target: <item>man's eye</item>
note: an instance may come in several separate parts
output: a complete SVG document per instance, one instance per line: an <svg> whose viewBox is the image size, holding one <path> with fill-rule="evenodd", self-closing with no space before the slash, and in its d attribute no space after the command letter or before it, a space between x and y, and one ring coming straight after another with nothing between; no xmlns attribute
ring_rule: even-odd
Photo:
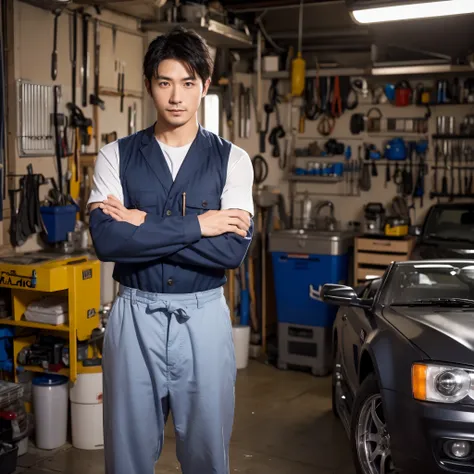
<svg viewBox="0 0 474 474"><path fill-rule="evenodd" d="M160 83L159 81L159 86L162 87L169 85L169 83L165 81L161 81Z"/></svg>
<svg viewBox="0 0 474 474"><path fill-rule="evenodd" d="M186 82L185 85L185 87L192 87L194 84L191 82Z"/></svg>

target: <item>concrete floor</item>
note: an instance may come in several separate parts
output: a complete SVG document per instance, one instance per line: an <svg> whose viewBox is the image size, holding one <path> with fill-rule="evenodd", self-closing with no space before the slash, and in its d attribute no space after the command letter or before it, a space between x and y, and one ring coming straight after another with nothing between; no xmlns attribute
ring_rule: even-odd
<svg viewBox="0 0 474 474"><path fill-rule="evenodd" d="M236 393L236 416L231 447L231 473L264 474L355 474L350 455L349 443L341 425L332 415L330 395L330 377L317 378L305 373L289 371L284 372L258 362L251 362L248 368L239 372ZM19 467L15 474L45 474L49 473L80 474L104 474L102 451L82 451L66 446L54 452L36 450L30 443L29 453L19 458ZM180 472L174 451L175 447L172 423L168 423L166 434L166 440L163 454L156 466L156 473L166 474Z"/></svg>

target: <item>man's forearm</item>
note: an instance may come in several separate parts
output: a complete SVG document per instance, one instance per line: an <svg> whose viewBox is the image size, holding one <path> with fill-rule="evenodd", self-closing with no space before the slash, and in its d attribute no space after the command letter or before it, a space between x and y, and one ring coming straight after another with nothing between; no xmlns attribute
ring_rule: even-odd
<svg viewBox="0 0 474 474"><path fill-rule="evenodd" d="M139 226L117 221L103 213L102 209L96 208L90 212L90 229L91 235L97 255L101 261L108 261L124 263L145 262L162 258L175 253L189 245L199 241L201 237L201 230L197 216L193 215L182 217L168 217L164 218L148 213L144 223Z"/></svg>
<svg viewBox="0 0 474 474"><path fill-rule="evenodd" d="M240 266L246 255L252 240L254 225L252 220L251 225L246 237L242 237L233 233L228 233L215 237L206 237L202 238L197 242L193 243L166 257L165 261L177 264L190 265L201 267L219 269L234 269Z"/></svg>

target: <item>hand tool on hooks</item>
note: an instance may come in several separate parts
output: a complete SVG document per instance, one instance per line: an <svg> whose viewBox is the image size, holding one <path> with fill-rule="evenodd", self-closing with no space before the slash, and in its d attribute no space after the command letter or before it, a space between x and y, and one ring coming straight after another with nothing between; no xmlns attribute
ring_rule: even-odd
<svg viewBox="0 0 474 474"><path fill-rule="evenodd" d="M116 56L116 42L117 32L117 28L114 24L112 27L112 45L114 61L114 70L117 74L118 66Z"/></svg>
<svg viewBox="0 0 474 474"><path fill-rule="evenodd" d="M247 121L246 112L246 88L241 82L239 85L239 105L238 112L239 118L238 116L239 128L239 138L246 138L246 119Z"/></svg>
<svg viewBox="0 0 474 474"><path fill-rule="evenodd" d="M469 185L469 160L468 162L469 156L469 149L466 145L464 141L463 144L463 151L465 167L464 180L464 192L465 196L470 194Z"/></svg>
<svg viewBox="0 0 474 474"><path fill-rule="evenodd" d="M123 113L124 107L125 87L124 88L125 78L125 63L123 62L120 64L122 65L121 76L121 81L120 100L120 112Z"/></svg>
<svg viewBox="0 0 474 474"><path fill-rule="evenodd" d="M393 178L394 183L397 185L397 193L401 194L402 189L401 189L403 182L403 174L398 162L395 163L395 168Z"/></svg>
<svg viewBox="0 0 474 474"><path fill-rule="evenodd" d="M254 181L256 185L263 183L266 179L268 175L268 163L262 155L257 155L252 159L252 163L254 171Z"/></svg>
<svg viewBox="0 0 474 474"><path fill-rule="evenodd" d="M71 73L71 81L72 79L71 88L72 102L75 106L76 102L76 96L77 58L77 34L78 14L76 9L70 17L69 29L70 35L70 51Z"/></svg>
<svg viewBox="0 0 474 474"><path fill-rule="evenodd" d="M391 176L390 165L388 161L386 162L385 175L385 187L386 189L388 184L391 180Z"/></svg>
<svg viewBox="0 0 474 474"><path fill-rule="evenodd" d="M443 196L447 196L448 194L448 183L447 179L448 161L448 143L445 139L442 144L443 152L444 171L443 175L442 182L441 192Z"/></svg>
<svg viewBox="0 0 474 474"><path fill-rule="evenodd" d="M457 150L458 176L458 190L459 196L463 194L462 173L462 154L460 145L457 146Z"/></svg>
<svg viewBox="0 0 474 474"><path fill-rule="evenodd" d="M333 94L331 108L331 113L334 118L338 118L342 115L343 111L342 106L342 100L340 86L340 76L335 76L333 80L334 82L333 90Z"/></svg>
<svg viewBox="0 0 474 474"><path fill-rule="evenodd" d="M118 136L116 131L113 131L113 132L101 135L101 139L103 143L107 144L117 140Z"/></svg>
<svg viewBox="0 0 474 474"><path fill-rule="evenodd" d="M57 9L53 11L54 17L53 41L53 49L51 59L51 77L54 82L57 78L58 66L58 54L57 47L58 25L58 21L61 14L61 9Z"/></svg>
<svg viewBox="0 0 474 474"><path fill-rule="evenodd" d="M69 182L69 193L74 200L78 199L80 192L80 150L81 146L87 147L90 143L92 132L92 120L85 117L81 109L71 103L67 103L66 107L70 112L70 118L71 126L74 130L74 152L69 161L69 170L68 174Z"/></svg>
<svg viewBox="0 0 474 474"><path fill-rule="evenodd" d="M95 19L94 28L94 93L90 95L89 99L91 105L98 106L101 110L105 110L105 104L103 100L99 96L99 85L100 63L100 23L98 19Z"/></svg>
<svg viewBox="0 0 474 474"><path fill-rule="evenodd" d="M54 86L53 91L53 120L55 143L55 152L57 172L59 191L61 196L64 196L63 189L62 157L60 146L60 138L58 118L58 108L60 97L60 86Z"/></svg>
<svg viewBox="0 0 474 474"><path fill-rule="evenodd" d="M321 118L317 128L318 132L323 136L328 136L332 134L334 130L336 122L335 123L335 118L331 116L327 113L325 113Z"/></svg>
<svg viewBox="0 0 474 474"><path fill-rule="evenodd" d="M451 147L451 192L450 200L451 202L454 198L455 192L455 153L453 147Z"/></svg>
<svg viewBox="0 0 474 474"><path fill-rule="evenodd" d="M435 148L435 162L433 178L433 191L436 195L438 193L437 188L438 190L438 175L439 155L440 151L439 149L439 145L440 144L436 143Z"/></svg>
<svg viewBox="0 0 474 474"><path fill-rule="evenodd" d="M89 56L88 49L88 30L89 18L92 16L83 12L82 17L82 74L82 106L85 107L87 106L88 96L87 92L88 73L88 60Z"/></svg>
<svg viewBox="0 0 474 474"><path fill-rule="evenodd" d="M470 151L470 156L469 160L470 164L470 175L468 185L468 194L471 195L473 194L473 182L474 178L473 157L473 152L474 150L471 146Z"/></svg>

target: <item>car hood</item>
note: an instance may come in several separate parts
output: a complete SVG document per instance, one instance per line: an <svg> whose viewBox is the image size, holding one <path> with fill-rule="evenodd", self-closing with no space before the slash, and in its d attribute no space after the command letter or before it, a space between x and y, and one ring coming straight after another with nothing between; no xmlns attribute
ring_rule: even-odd
<svg viewBox="0 0 474 474"><path fill-rule="evenodd" d="M469 259L474 257L474 243L453 240L451 241L432 239L426 239L428 240L423 240L417 245L413 251L413 257L417 259L445 259L454 258Z"/></svg>
<svg viewBox="0 0 474 474"><path fill-rule="evenodd" d="M408 339L425 353L431 359L442 361L474 365L474 308L452 308L428 306L400 307L384 307L383 316Z"/></svg>

